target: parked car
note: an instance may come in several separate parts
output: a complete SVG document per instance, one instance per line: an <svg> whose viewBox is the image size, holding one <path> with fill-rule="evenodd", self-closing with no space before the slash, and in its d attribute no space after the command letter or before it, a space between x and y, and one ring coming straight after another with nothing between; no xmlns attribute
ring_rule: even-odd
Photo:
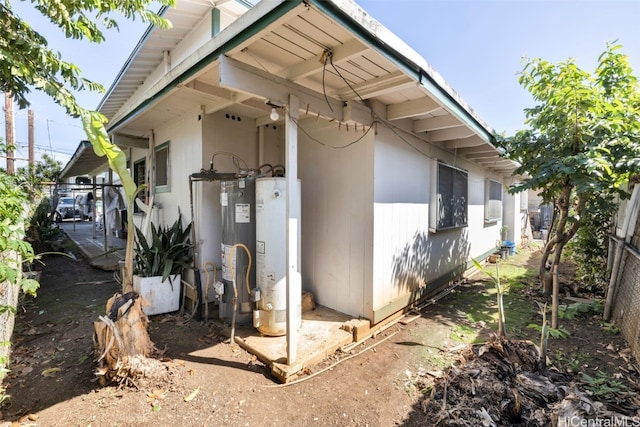
<svg viewBox="0 0 640 427"><path fill-rule="evenodd" d="M65 219L70 219L76 217L81 217L80 207L77 203L74 203L74 197L61 197L58 202L56 209L56 222L60 222Z"/></svg>

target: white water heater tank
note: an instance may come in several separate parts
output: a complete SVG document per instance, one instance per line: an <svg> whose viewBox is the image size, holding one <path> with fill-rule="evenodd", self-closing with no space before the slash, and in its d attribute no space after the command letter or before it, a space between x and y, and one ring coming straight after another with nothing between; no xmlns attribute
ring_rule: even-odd
<svg viewBox="0 0 640 427"><path fill-rule="evenodd" d="M286 200L286 179L281 177L256 178L256 283L260 291L260 299L257 304L257 309L254 315L254 326L263 334L273 336L281 336L286 334L286 295L287 291L286 228L287 223ZM294 310L294 328L297 329L301 323L301 279L299 270L291 284L290 293ZM298 233L297 254L299 268L301 262L300 241L301 228L299 219L297 226ZM297 205L297 218L300 219L300 206ZM298 180L298 194L300 194L300 184Z"/></svg>

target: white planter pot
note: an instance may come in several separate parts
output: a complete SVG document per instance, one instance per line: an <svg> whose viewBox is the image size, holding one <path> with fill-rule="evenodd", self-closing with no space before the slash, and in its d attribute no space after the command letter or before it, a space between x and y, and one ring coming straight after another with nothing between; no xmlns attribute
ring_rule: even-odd
<svg viewBox="0 0 640 427"><path fill-rule="evenodd" d="M147 277L133 276L133 287L134 291L141 295L147 302L143 307L145 314L149 316L177 311L179 307L181 279L181 274L169 276L167 280L163 282L161 276Z"/></svg>

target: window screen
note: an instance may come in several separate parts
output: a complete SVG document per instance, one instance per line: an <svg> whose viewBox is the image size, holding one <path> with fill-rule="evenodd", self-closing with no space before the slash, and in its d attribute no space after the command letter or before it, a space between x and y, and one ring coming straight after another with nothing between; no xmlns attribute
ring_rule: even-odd
<svg viewBox="0 0 640 427"><path fill-rule="evenodd" d="M467 217L468 209L468 173L440 162L438 163L437 184L437 213L436 230L440 230L467 226L468 221Z"/></svg>

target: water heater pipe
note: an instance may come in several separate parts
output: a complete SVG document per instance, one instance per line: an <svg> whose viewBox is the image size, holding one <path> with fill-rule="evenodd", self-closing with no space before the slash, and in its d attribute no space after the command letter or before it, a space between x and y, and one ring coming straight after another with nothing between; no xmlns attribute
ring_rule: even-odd
<svg viewBox="0 0 640 427"><path fill-rule="evenodd" d="M230 254L230 272L231 272L234 295L232 302L232 319L230 339L230 344L233 344L235 339L235 323L237 307L237 300L238 295L236 283L236 276L234 268L235 262L234 258L237 247L243 248L247 254L248 258L248 266L246 270L245 283L249 295L251 292L249 282L249 277L251 268L252 260L251 254L248 248L245 244L240 243L236 243L231 247Z"/></svg>
<svg viewBox="0 0 640 427"><path fill-rule="evenodd" d="M211 283L215 284L217 275L217 269L215 264L211 261L207 261L203 264L203 268L206 278L205 290L204 294L203 299L205 306L205 322L208 321L208 298L209 288ZM213 274L213 281L210 281L209 271L207 270L207 266L211 266Z"/></svg>

